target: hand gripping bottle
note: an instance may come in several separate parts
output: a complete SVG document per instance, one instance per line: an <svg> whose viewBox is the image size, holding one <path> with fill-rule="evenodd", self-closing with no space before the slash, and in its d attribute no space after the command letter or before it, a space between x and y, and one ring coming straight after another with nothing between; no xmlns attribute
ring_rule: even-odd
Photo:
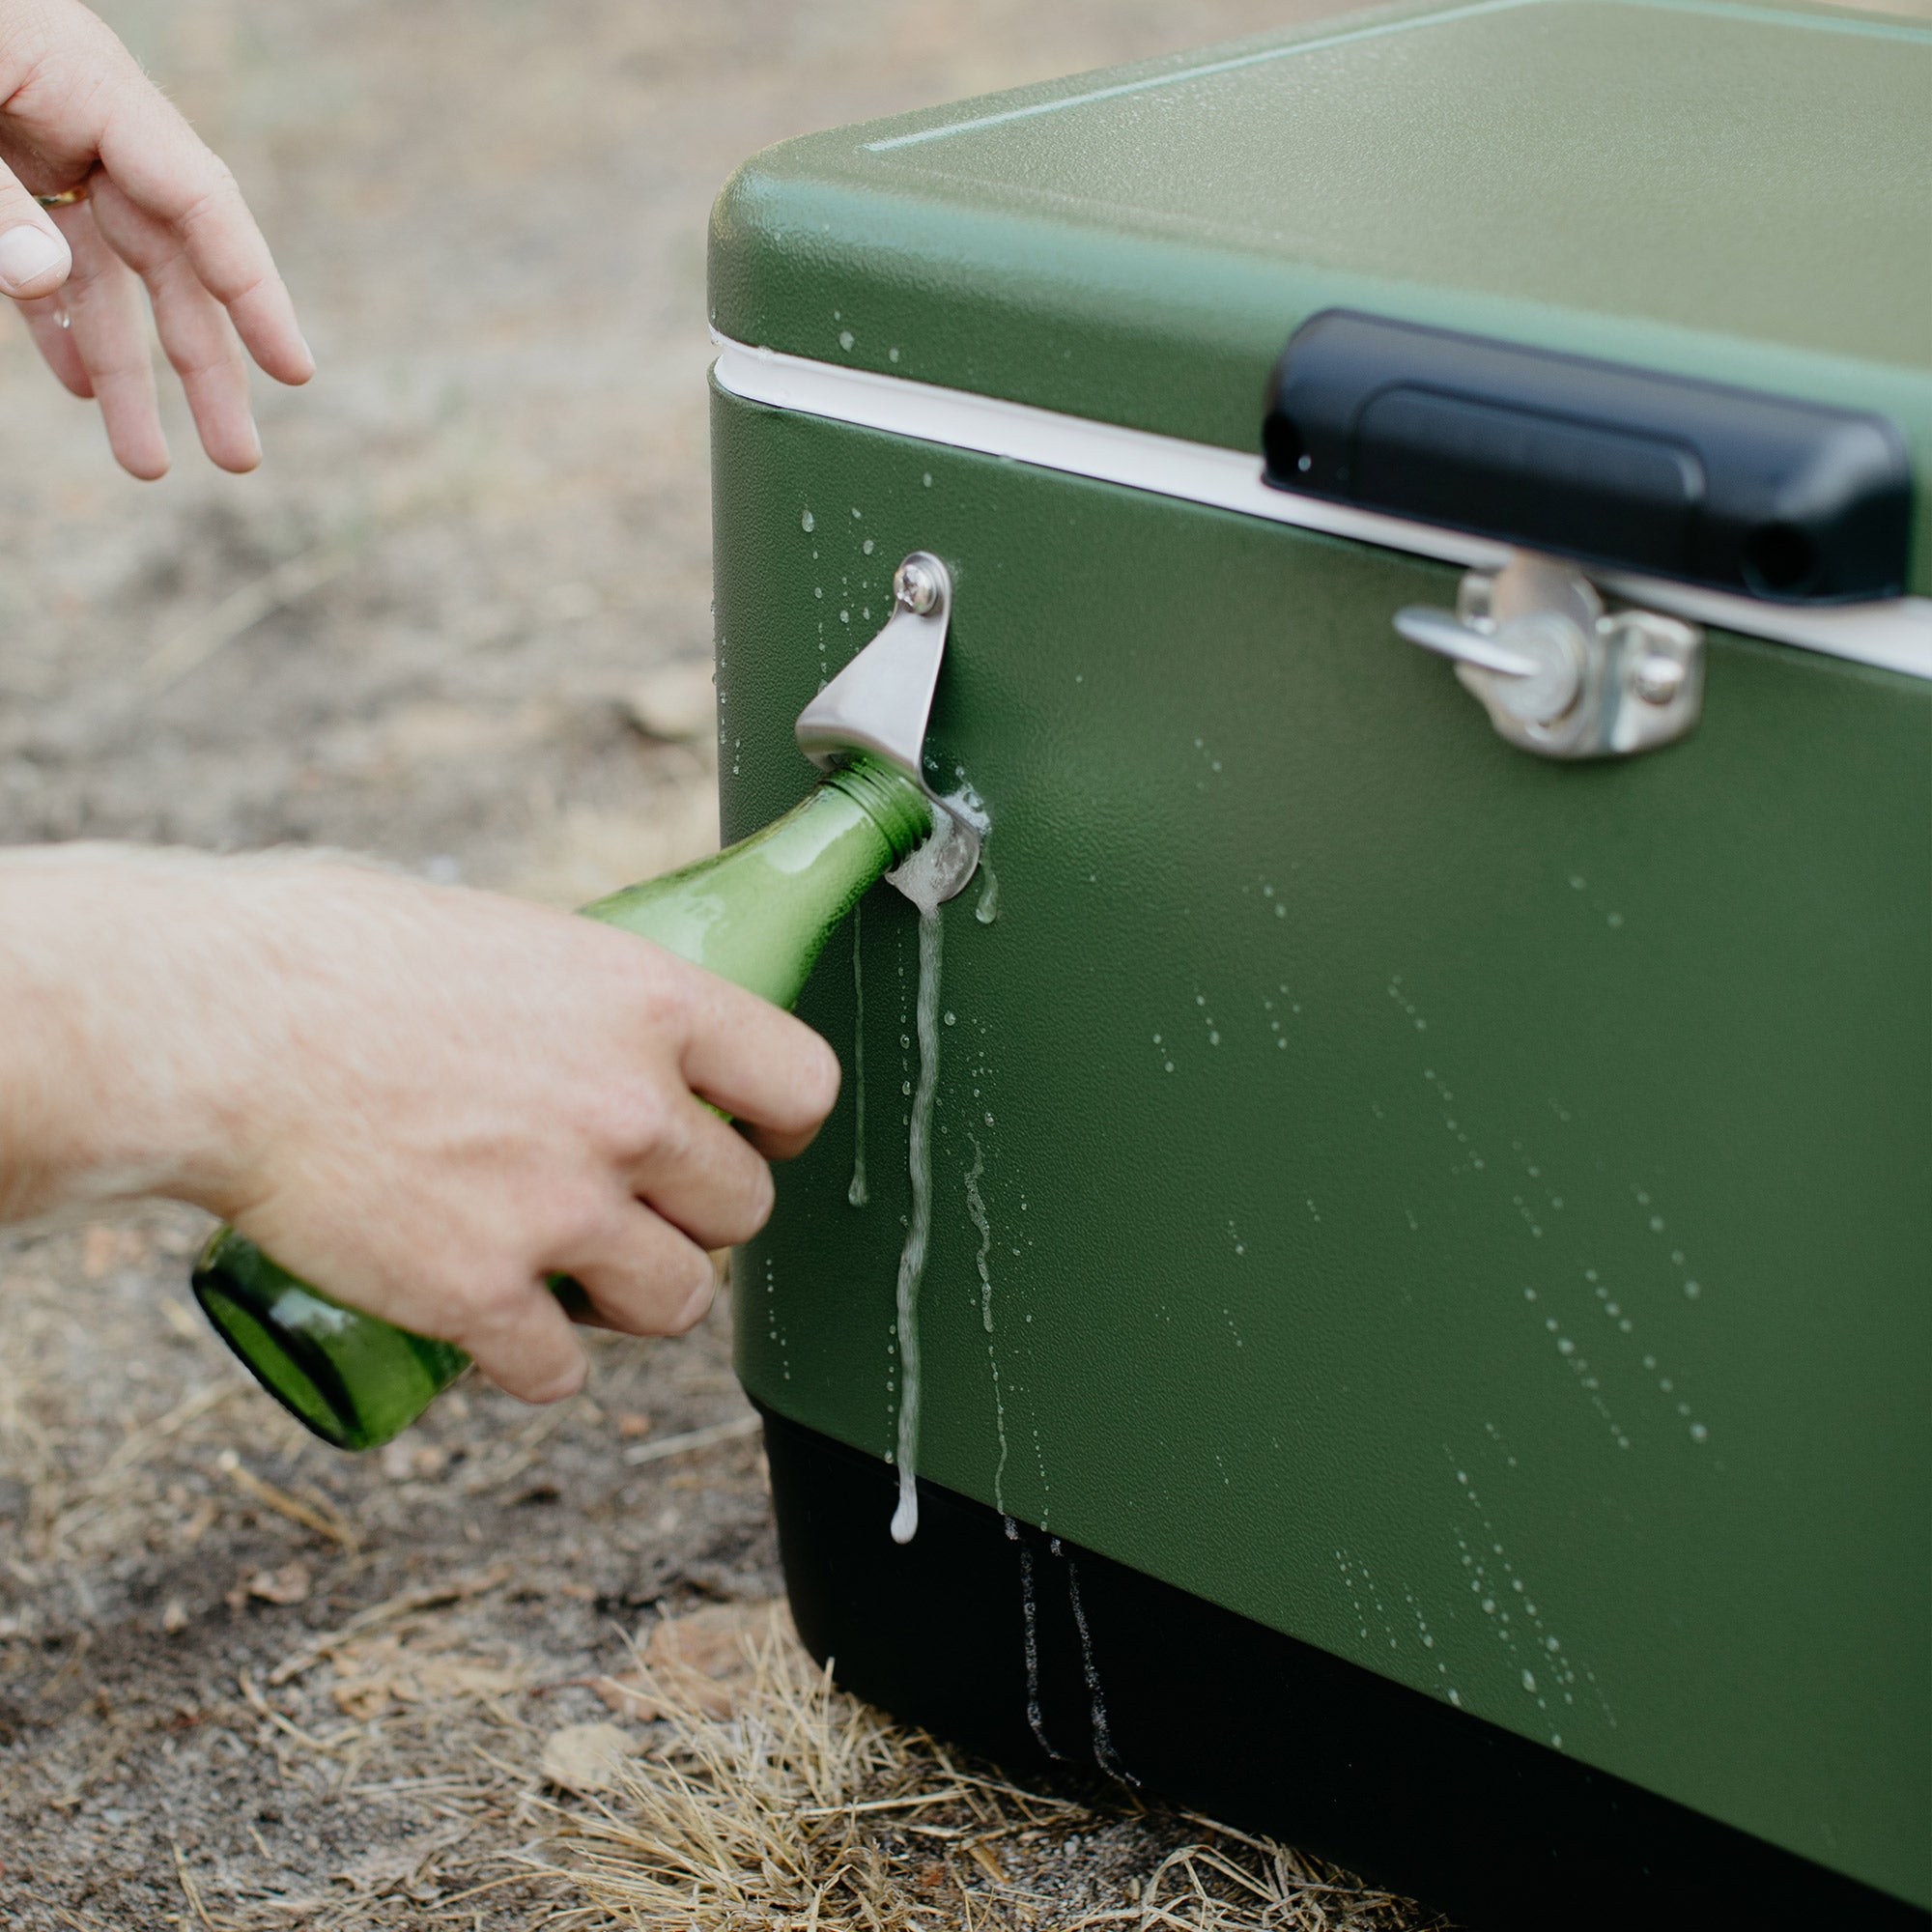
<svg viewBox="0 0 1932 1932"><path fill-rule="evenodd" d="M779 1005L791 1008L827 941L868 887L923 842L934 829L934 806L906 773L874 757L859 757L831 771L801 805L731 848L657 879L624 889L582 909L584 915L642 937ZM194 1269L193 1288L210 1321L264 1386L316 1434L341 1449L380 1446L414 1420L469 1364L463 1350L342 1305L285 1270L247 1238L225 1227L211 1239ZM566 1306L582 1306L582 1290L565 1276L551 1283Z"/></svg>

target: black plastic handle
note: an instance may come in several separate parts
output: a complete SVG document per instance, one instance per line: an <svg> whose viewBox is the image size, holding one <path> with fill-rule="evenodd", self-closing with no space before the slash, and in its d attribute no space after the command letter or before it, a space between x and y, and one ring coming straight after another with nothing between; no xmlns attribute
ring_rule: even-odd
<svg viewBox="0 0 1932 1932"><path fill-rule="evenodd" d="M1789 602L1855 602L1904 594L1910 543L1912 474L1904 439L1885 417L1345 310L1328 310L1307 321L1292 338L1271 381L1263 440L1271 486L1620 567Z"/></svg>

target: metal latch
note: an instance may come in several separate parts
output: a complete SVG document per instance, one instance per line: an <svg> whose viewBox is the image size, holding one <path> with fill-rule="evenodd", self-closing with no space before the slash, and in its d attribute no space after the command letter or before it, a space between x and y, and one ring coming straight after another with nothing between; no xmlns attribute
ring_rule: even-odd
<svg viewBox="0 0 1932 1932"><path fill-rule="evenodd" d="M1497 573L1470 571L1461 580L1455 612L1417 605L1397 611L1394 628L1407 640L1454 661L1459 679L1484 704L1498 734L1521 749L1555 759L1627 755L1666 745L1688 734L1701 715L1704 637L1698 626L1637 608L1606 611L1599 593L1575 566L1535 553L1520 552Z"/></svg>

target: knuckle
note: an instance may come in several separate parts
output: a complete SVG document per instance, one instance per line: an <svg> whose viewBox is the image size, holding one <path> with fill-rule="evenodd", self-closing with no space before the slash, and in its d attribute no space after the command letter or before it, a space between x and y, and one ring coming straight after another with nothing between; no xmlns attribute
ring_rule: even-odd
<svg viewBox="0 0 1932 1932"><path fill-rule="evenodd" d="M667 952L645 987L641 988L645 1021L653 1030L680 1038L718 1023L701 997L700 981L684 961Z"/></svg>
<svg viewBox="0 0 1932 1932"><path fill-rule="evenodd" d="M237 278L219 278L211 285L211 292L226 306L232 309L242 305L270 286L275 278L264 273L246 273Z"/></svg>
<svg viewBox="0 0 1932 1932"><path fill-rule="evenodd" d="M677 1105L661 1095L656 1095L655 1128L649 1150L666 1164L680 1170L702 1161L701 1135L703 1119L689 1104Z"/></svg>
<svg viewBox="0 0 1932 1932"><path fill-rule="evenodd" d="M169 354L170 364L185 385L193 385L241 371L242 365L239 355L220 344Z"/></svg>
<svg viewBox="0 0 1932 1932"><path fill-rule="evenodd" d="M595 1247L607 1236L618 1206L608 1188L590 1179L561 1185L554 1191L546 1218L545 1265L568 1265L572 1258Z"/></svg>
<svg viewBox="0 0 1932 1932"><path fill-rule="evenodd" d="M614 1161L625 1162L676 1152L685 1128L668 1097L656 1081L633 1078L606 1093L597 1104L593 1139L600 1151Z"/></svg>
<svg viewBox="0 0 1932 1932"><path fill-rule="evenodd" d="M230 213L233 204L239 197L239 189L231 171L219 157L204 149L202 166L204 185L185 202L177 217L178 225L185 231L190 231L212 220L218 220Z"/></svg>

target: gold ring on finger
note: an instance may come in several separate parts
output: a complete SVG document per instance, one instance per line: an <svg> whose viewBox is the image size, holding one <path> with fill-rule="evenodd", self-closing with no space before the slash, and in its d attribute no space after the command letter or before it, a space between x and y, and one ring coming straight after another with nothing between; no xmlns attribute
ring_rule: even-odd
<svg viewBox="0 0 1932 1932"><path fill-rule="evenodd" d="M68 207L79 204L88 198L88 185L84 182L78 185L54 194L37 195L36 199L43 208L50 209Z"/></svg>

